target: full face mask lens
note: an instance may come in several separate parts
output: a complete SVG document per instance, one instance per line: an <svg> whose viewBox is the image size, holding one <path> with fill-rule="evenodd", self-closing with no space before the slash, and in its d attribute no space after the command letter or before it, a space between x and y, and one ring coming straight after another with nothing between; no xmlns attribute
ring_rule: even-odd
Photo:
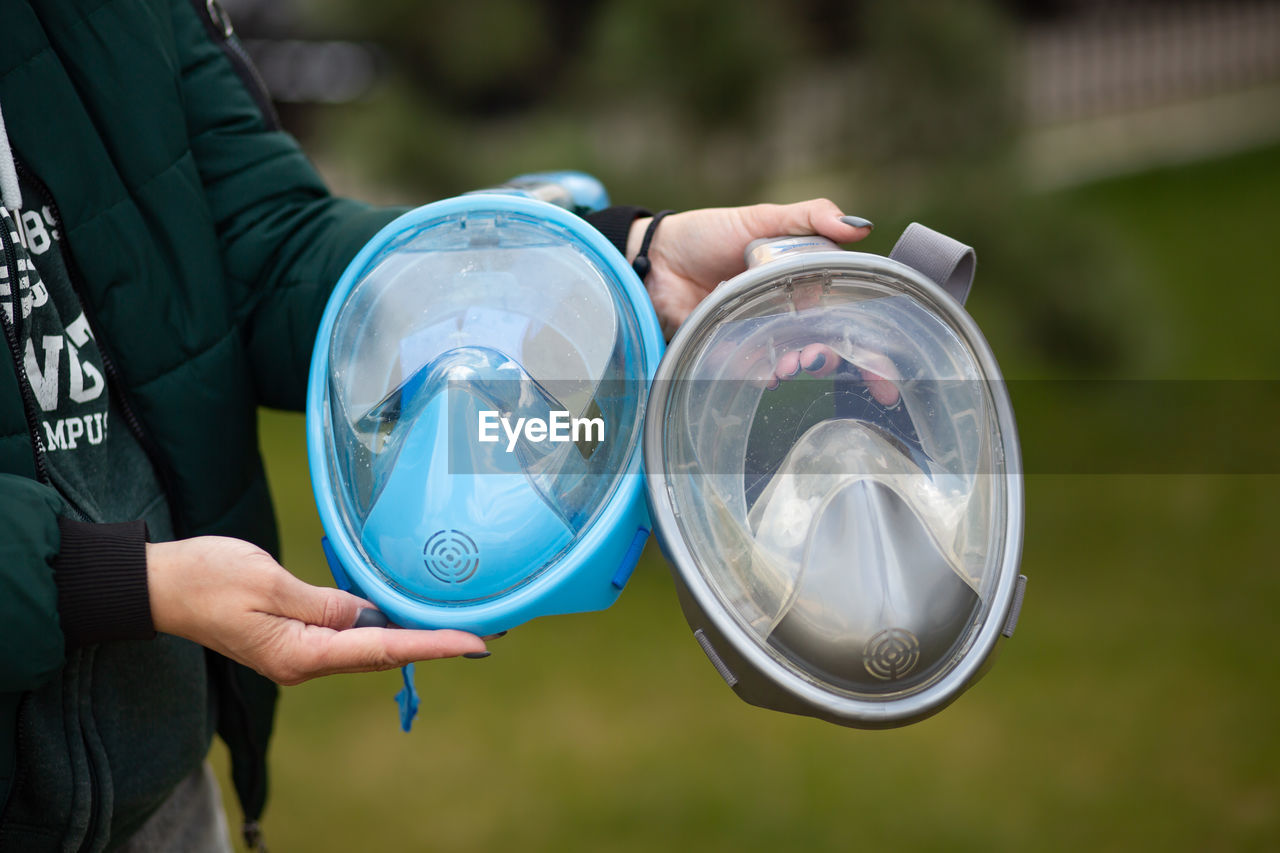
<svg viewBox="0 0 1280 853"><path fill-rule="evenodd" d="M309 402L309 447L321 514L342 574L400 624L428 627L462 627L488 634L542 613L606 606L617 593L606 577L590 595L547 592L571 566L616 560L647 522L639 480L639 441L648 384L662 347L653 314L634 307L643 294L619 255L582 220L540 201L497 195L475 195L424 207L388 227L349 268L326 313L312 375Z"/></svg>
<svg viewBox="0 0 1280 853"><path fill-rule="evenodd" d="M768 262L722 287L674 343L659 372L645 444L650 458L650 493L691 624L730 682L748 701L853 725L891 726L923 717L948 703L973 677L995 641L1011 592L1021 525L1020 485L1011 415L995 363L971 320L938 287L913 270L883 258L832 251L791 263Z"/></svg>

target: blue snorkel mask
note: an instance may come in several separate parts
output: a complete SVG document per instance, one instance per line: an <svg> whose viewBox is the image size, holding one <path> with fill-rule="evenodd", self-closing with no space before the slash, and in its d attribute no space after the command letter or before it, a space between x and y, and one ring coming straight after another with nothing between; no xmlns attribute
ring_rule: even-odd
<svg viewBox="0 0 1280 853"><path fill-rule="evenodd" d="M327 535L326 553L338 584L368 599L394 623L407 627L456 628L488 636L538 616L601 609L613 603L633 568L649 531L640 454L645 398L664 343L644 288L622 256L601 234L561 204L583 211L608 203L598 183L584 175L560 173L522 178L505 187L440 201L409 212L385 227L349 265L332 294L320 325L308 390L308 449L315 496Z"/></svg>

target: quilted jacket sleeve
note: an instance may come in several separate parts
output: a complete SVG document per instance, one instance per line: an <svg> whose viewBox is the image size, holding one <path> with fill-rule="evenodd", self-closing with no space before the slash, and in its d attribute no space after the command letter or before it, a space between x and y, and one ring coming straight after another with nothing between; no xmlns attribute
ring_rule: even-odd
<svg viewBox="0 0 1280 853"><path fill-rule="evenodd" d="M62 667L68 647L119 639L144 639L153 636L146 572L146 526L141 522L118 524L86 524L67 518L63 500L52 487L19 475L0 474L0 693L13 694L41 687Z"/></svg>
<svg viewBox="0 0 1280 853"><path fill-rule="evenodd" d="M65 646L57 609L58 597L53 568L61 544L58 521L62 500L52 488L21 476L0 473L0 614L4 615L0 635L0 693L11 693L33 689L47 681L64 664Z"/></svg>
<svg viewBox="0 0 1280 853"><path fill-rule="evenodd" d="M234 36L228 37L201 15L206 4L175 0L172 5L175 36L182 54L181 81L191 151L215 220L225 268L247 343L259 402L269 406L298 409L303 405L307 372L315 332L328 295L343 269L363 244L403 210L379 208L331 196L292 136L274 128L274 117L263 108Z"/></svg>

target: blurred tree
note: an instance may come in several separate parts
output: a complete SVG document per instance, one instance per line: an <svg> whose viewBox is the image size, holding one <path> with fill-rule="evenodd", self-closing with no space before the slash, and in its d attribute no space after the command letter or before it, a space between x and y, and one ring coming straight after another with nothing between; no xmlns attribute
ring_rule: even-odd
<svg viewBox="0 0 1280 853"><path fill-rule="evenodd" d="M990 3L968 1L900 0L894 3L872 3L865 7L866 50L863 62L865 76L860 120L865 144L859 147L862 158L892 172L949 169L981 163L984 168L1008 168L1017 125L1016 107L1010 77L1012 34L1005 20Z"/></svg>
<svg viewBox="0 0 1280 853"><path fill-rule="evenodd" d="M729 5L718 0L617 0L607 5L591 47L590 77L597 94L606 97L635 93L654 98L682 112L684 120L696 126L714 127L729 124L748 129L758 117L759 93L797 58L800 18L789 14L786 4L764 0L747 0Z"/></svg>
<svg viewBox="0 0 1280 853"><path fill-rule="evenodd" d="M1126 304L1117 252L1110 236L1056 203L1026 190L1017 146L1022 127L1012 78L1016 55L1012 28L997 4L972 0L901 0L864 6L864 86L856 93L849 132L857 141L859 184L868 200L896 220L919 219L978 247L984 322L993 322L1016 350L1014 360L1034 371L1106 372L1127 361L1127 342L1136 332L1130 319L1141 306Z"/></svg>
<svg viewBox="0 0 1280 853"><path fill-rule="evenodd" d="M326 22L349 37L366 39L381 44L397 74L402 76L410 88L453 114L478 116L494 116L531 109L553 97L580 53L602 0L472 0L466 3L416 0L324 0L320 11Z"/></svg>
<svg viewBox="0 0 1280 853"><path fill-rule="evenodd" d="M890 230L912 218L928 222L980 247L982 293L997 324L1004 317L1020 363L1102 371L1122 357L1128 317L1140 306L1122 305L1108 235L1026 191L1017 152L1022 123L1012 75L1015 41L1010 19L995 0L902 0L892 3L837 3L832 0L472 0L320 0L318 27L382 45L387 73L378 91L361 103L328 112L324 137L342 146L341 161L354 163L405 200L425 200L488 185L526 170L571 167L598 173L619 201L668 207L743 203L777 196L770 187L786 185L843 199Z"/></svg>

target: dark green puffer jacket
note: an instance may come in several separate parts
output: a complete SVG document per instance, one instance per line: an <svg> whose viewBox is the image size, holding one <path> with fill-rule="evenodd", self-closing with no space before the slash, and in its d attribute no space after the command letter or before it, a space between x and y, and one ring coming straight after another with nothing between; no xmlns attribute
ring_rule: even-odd
<svg viewBox="0 0 1280 853"><path fill-rule="evenodd" d="M238 46L210 16L202 0L0 0L0 102L16 159L46 185L58 209L79 295L113 369L108 379L162 478L179 537L216 533L250 540L273 552L277 545L273 514L256 441L256 406L302 408L311 344L329 289L358 248L397 213L331 197L291 137L275 128L273 117L235 58ZM40 477L41 453L33 441L23 397L24 374L7 347L0 347L0 803L13 785L16 721L22 696L57 677L76 638L67 636L55 571L66 542L57 519L68 512L60 496ZM266 795L262 760L275 696L274 685L221 658L210 661L220 729L236 760L236 784L248 813L257 813ZM109 629L111 612L86 614ZM76 546L93 551L92 526ZM155 719L157 732L171 722Z"/></svg>

